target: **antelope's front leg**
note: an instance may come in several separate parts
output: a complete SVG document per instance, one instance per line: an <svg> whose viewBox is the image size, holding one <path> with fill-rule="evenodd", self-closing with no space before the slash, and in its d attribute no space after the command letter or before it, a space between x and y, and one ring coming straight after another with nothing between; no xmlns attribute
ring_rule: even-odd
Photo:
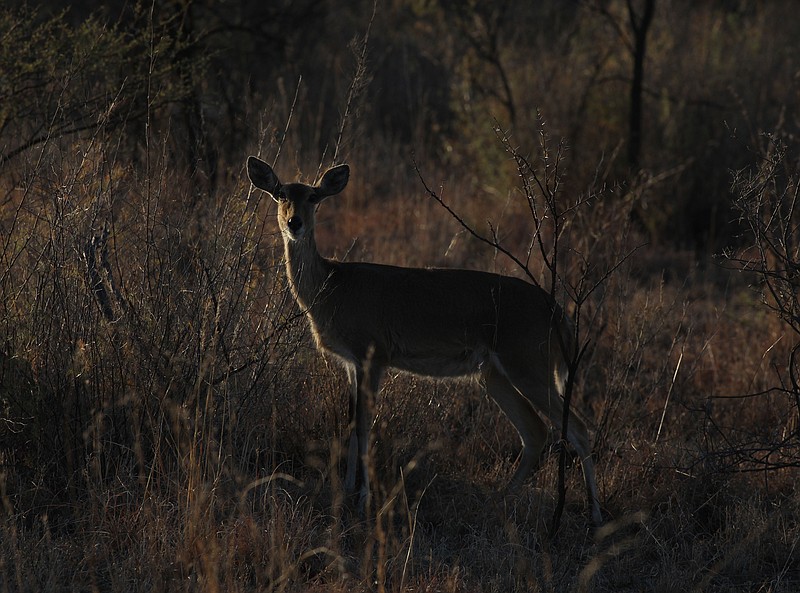
<svg viewBox="0 0 800 593"><path fill-rule="evenodd" d="M346 490L350 493L354 493L358 485L359 496L358 507L362 513L366 508L370 493L369 478L369 435L372 424L372 400L378 392L383 368L371 368L367 374L361 366L355 366L347 371L351 384L350 416L351 434L348 452L348 465L345 483ZM359 472L361 477L359 486L358 481Z"/></svg>
<svg viewBox="0 0 800 593"><path fill-rule="evenodd" d="M359 446L357 410L359 403L359 385L361 372L356 370L355 365L347 365L347 371L349 386L349 422L350 434L347 459L347 467L344 485L346 493L353 494L356 489L356 480L359 457Z"/></svg>

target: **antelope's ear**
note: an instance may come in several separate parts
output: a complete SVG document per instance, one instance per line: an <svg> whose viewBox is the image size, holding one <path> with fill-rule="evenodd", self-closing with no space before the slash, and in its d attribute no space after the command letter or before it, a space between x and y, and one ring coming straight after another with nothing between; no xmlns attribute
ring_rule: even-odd
<svg viewBox="0 0 800 593"><path fill-rule="evenodd" d="M281 187L281 183L271 167L264 161L254 156L249 156L247 162L247 169L249 178L254 186L267 192L275 199L277 200L278 191Z"/></svg>
<svg viewBox="0 0 800 593"><path fill-rule="evenodd" d="M339 193L345 188L348 182L350 170L348 165L342 164L327 170L316 189L316 201L320 201L325 198Z"/></svg>

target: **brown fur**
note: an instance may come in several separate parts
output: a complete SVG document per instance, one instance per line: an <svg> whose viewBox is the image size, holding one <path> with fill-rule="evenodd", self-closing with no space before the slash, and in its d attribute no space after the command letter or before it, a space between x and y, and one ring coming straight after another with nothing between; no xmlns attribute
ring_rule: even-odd
<svg viewBox="0 0 800 593"><path fill-rule="evenodd" d="M465 270L404 268L370 263L347 263L324 259L317 250L314 234L315 210L320 201L343 190L350 175L346 164L328 170L316 187L294 182L283 186L267 163L250 156L247 170L254 185L270 193L278 203L278 224L283 235L287 271L294 296L309 319L318 349L334 354L344 364L351 384L351 437L345 486L353 492L360 474L362 503L370 493L366 468L368 436L371 420L361 391L377 392L386 367L428 376L449 377L481 374L489 393L519 432L523 447L517 470L508 487L518 488L534 469L548 438L548 428L538 414L544 415L560 431L563 409L562 391L574 345L573 323L546 291L519 279L485 272ZM592 518L598 524L601 519L587 429L578 417L570 415L568 438L582 459Z"/></svg>

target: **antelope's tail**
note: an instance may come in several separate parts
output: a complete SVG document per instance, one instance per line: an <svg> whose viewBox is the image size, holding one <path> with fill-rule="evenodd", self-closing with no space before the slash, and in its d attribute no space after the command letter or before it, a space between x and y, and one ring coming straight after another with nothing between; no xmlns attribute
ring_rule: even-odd
<svg viewBox="0 0 800 593"><path fill-rule="evenodd" d="M575 361L576 351L576 328L574 320L559 306L554 312L554 335L551 341L551 351L557 388L562 397L565 392L571 364Z"/></svg>

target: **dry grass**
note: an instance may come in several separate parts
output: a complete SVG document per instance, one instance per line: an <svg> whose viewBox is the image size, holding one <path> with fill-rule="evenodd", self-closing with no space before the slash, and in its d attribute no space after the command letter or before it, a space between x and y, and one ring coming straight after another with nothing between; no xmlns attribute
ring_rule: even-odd
<svg viewBox="0 0 800 593"><path fill-rule="evenodd" d="M761 129L781 121L787 140L797 137L789 117L797 100L794 20L785 16L791 3L662 3L649 41L645 170L630 172L620 156L626 132L628 2L607 2L609 13L522 1L492 28L493 11L451 12L459 3L391 3L376 14L371 45L381 59L362 95L346 105L351 121L335 121L349 93L351 55L341 50L365 24L359 3L287 3L242 14L261 36L250 36L212 11L182 12L203 3L172 3L113 25L88 20L79 38L39 28L48 18L7 10L0 21L8 40L0 60L16 76L0 137L0 591L452 592L795 592L800 590L800 493L798 487L800 412L788 360L798 336L762 302L757 279L680 245L737 239L727 202L731 168L751 165ZM409 266L465 267L522 275L502 254L475 240L426 193L413 166L469 226L488 235L487 219L505 248L524 255L533 227L509 147L531 147L534 164L542 137L540 107L553 137L569 137L561 196L586 199L572 214L560 248L565 280L595 280L630 253L581 307L586 350L572 403L593 426L601 504L609 522L596 532L590 527L579 464L568 466L566 510L555 538L547 534L557 502L557 454L551 457L513 500L501 496L519 452L518 435L474 380L444 382L393 374L376 400L371 458L373 498L364 518L341 486L348 431L345 373L319 355L286 286L272 202L246 184L243 164L248 153L281 154L276 170L287 178L329 164L339 128L352 175L347 191L320 206L317 239L325 256ZM504 109L493 90L504 70L515 93L517 124L504 148L491 123ZM796 177L789 151L748 180L753 191ZM463 33L498 52L481 59ZM533 255L531 271L545 279L545 265ZM74 31L69 17L56 17L57 30ZM415 87L391 97L398 79ZM307 35L306 20L326 35ZM46 119L50 134L35 141Z"/></svg>
<svg viewBox="0 0 800 593"><path fill-rule="evenodd" d="M594 535L588 526L578 466L569 469L567 511L556 539L546 536L556 499L556 463L552 458L514 501L497 494L512 471L519 444L512 428L474 382L443 383L402 375L390 377L377 404L373 450L374 500L367 521L358 517L342 491L339 464L347 434L344 374L318 356L285 288L269 204L261 203L255 218L242 179L193 211L186 181L167 171L116 191L102 179L135 178L124 171L107 173L103 156L73 164L66 156L54 180L34 171L22 195L10 190L3 216L14 223L3 261L6 340L2 380L4 406L0 579L5 590L224 591L794 591L800 583L797 466L742 473L741 446L777 441L797 427L796 410L783 394L738 398L773 386L790 346L779 322L765 314L741 277L714 267L698 267L685 255L642 250L613 275L595 311L597 332L580 376L576 405L594 421L602 503L610 523ZM320 241L326 253L346 254L353 235L361 237L348 257L408 264L504 266L460 235L458 227L413 187L391 184L399 192L374 201L369 162L355 163L355 187L341 201L323 205ZM104 282L116 317L106 318L87 272L86 244L111 219L110 239L95 257L109 261Z"/></svg>

